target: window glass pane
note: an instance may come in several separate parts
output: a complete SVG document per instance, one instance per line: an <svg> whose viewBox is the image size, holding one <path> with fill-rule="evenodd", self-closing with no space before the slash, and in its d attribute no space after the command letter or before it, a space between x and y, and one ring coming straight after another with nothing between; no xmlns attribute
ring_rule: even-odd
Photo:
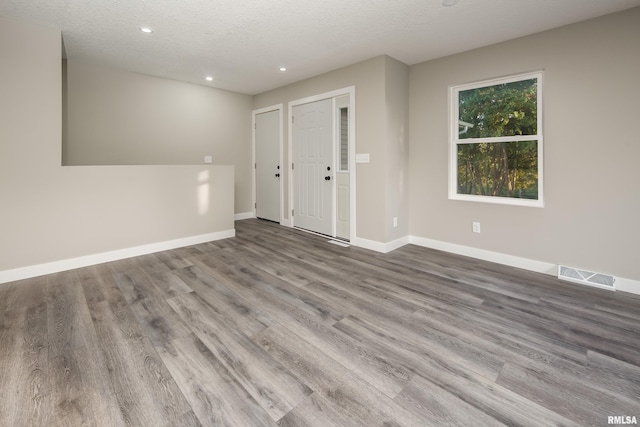
<svg viewBox="0 0 640 427"><path fill-rule="evenodd" d="M461 144L457 145L458 175L458 194L478 195L538 200L538 142L534 141L523 141L499 143L481 143Z"/></svg>
<svg viewBox="0 0 640 427"><path fill-rule="evenodd" d="M458 92L458 139L481 138L522 135L537 135L537 78L533 78L514 82L500 84L465 90Z"/></svg>
<svg viewBox="0 0 640 427"><path fill-rule="evenodd" d="M349 133L348 124L348 108L345 107L340 109L340 117L339 136L340 140L339 147L339 171L348 171L349 167L348 146L348 139Z"/></svg>

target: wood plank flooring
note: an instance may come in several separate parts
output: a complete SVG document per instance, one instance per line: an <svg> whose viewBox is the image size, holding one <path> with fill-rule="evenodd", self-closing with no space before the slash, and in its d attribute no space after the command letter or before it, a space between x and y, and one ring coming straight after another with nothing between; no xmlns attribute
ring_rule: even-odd
<svg viewBox="0 0 640 427"><path fill-rule="evenodd" d="M560 282L555 278L409 245L385 255L357 248L332 245L324 238L255 219L236 222L237 237L8 284L0 285L0 426L125 426L429 426L434 425L605 426L609 416L634 416L640 419L640 297Z"/></svg>

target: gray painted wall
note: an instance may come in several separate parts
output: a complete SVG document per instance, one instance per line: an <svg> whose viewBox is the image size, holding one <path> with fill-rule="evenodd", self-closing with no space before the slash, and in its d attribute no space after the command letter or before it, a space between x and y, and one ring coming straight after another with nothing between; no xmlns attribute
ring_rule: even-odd
<svg viewBox="0 0 640 427"><path fill-rule="evenodd" d="M46 263L149 244L233 229L233 166L140 166L62 167L60 163L62 119L61 78L61 40L60 31L0 17L0 92L2 96L0 109L0 272Z"/></svg>
<svg viewBox="0 0 640 427"><path fill-rule="evenodd" d="M640 94L640 56L637 51L640 38L640 7L631 10L576 24L496 45L416 65L410 68L410 234L418 236L553 263L586 268L640 281L640 191L638 187L640 148L640 134L637 130ZM448 162L448 86L534 70L544 70L544 169L545 208L528 208L447 200ZM482 234L471 233L471 221L481 221Z"/></svg>
<svg viewBox="0 0 640 427"><path fill-rule="evenodd" d="M63 165L192 165L203 164L205 155L212 155L214 164L230 164L235 166L236 180L235 213L251 211L251 118L252 96L161 78L129 72L77 61L69 60L66 64L66 130L63 141Z"/></svg>
<svg viewBox="0 0 640 427"><path fill-rule="evenodd" d="M385 59L386 63L385 84L386 119L385 123L386 129L386 220L385 224L386 238L385 242L390 242L403 237L409 233L409 184L408 180L409 162L409 67L405 64L387 56ZM393 227L393 217L398 217L398 227Z"/></svg>

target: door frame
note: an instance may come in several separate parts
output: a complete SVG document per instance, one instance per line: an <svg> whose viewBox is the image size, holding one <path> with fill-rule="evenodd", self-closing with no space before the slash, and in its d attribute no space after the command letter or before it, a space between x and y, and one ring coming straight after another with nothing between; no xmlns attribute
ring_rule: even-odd
<svg viewBox="0 0 640 427"><path fill-rule="evenodd" d="M287 170L288 174L289 210L289 221L287 225L295 227L295 215L291 216L290 211L294 209L295 204L294 195L294 187L293 183L295 170L293 167L293 107L300 105L327 99L332 99L332 110L335 114L336 106L335 98L340 96L349 95L349 173L350 187L349 198L350 210L349 214L350 228L350 242L356 242L356 164L355 160L356 132L355 112L356 108L355 95L355 85L295 100L288 102L288 116L287 120L288 128L288 161ZM334 116L332 125L333 129L333 145L334 161L336 156L336 136L337 132L336 125L336 121ZM332 233L335 237L336 231L335 209L333 209ZM333 206L336 207L336 193L335 188L336 182L335 179L331 182L334 187L333 192Z"/></svg>
<svg viewBox="0 0 640 427"><path fill-rule="evenodd" d="M282 172L284 169L283 148L284 144L283 119L284 104L278 104L258 109L252 111L252 162L254 166L252 169L252 200L253 206L252 208L253 218L257 218L256 202L257 204L256 179L256 115L274 111L278 111L279 135L279 162ZM284 191L283 180L282 177L279 181L280 193L280 216L279 221L281 225L284 221Z"/></svg>

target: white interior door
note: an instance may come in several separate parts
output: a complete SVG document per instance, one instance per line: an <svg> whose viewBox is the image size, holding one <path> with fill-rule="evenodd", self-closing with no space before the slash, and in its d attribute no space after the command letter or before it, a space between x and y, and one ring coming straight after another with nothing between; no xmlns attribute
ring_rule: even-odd
<svg viewBox="0 0 640 427"><path fill-rule="evenodd" d="M255 115L255 119L256 187L256 217L280 223L280 174L281 176L279 147L280 131L280 112L276 110Z"/></svg>
<svg viewBox="0 0 640 427"><path fill-rule="evenodd" d="M334 197L335 157L333 151L333 124L332 98L293 107L294 188L294 226L324 234L333 236L335 210L333 205Z"/></svg>

